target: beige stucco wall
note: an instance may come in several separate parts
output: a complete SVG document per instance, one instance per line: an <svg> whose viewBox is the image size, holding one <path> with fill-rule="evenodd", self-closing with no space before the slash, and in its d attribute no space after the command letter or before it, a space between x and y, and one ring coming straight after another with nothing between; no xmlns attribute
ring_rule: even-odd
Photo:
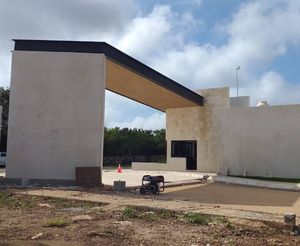
<svg viewBox="0 0 300 246"><path fill-rule="evenodd" d="M75 166L101 166L102 160L103 129L105 86L105 55L98 54L13 51L13 52L8 133L8 155L6 177L11 178L36 179L48 179L75 180Z"/></svg>
<svg viewBox="0 0 300 246"><path fill-rule="evenodd" d="M177 166L179 159L181 163L182 172L186 170L186 158L171 157L171 141L178 140L197 140L197 170L201 171L199 159L207 158L202 154L200 149L202 148L201 143L206 141L207 137L207 133L206 129L208 128L208 123L205 116L205 111L204 107L190 107L180 108L168 109L166 113L166 129L167 151L167 163L170 168Z"/></svg>
<svg viewBox="0 0 300 246"><path fill-rule="evenodd" d="M220 155L218 172L226 176L229 167L229 174L236 175L243 175L246 170L248 176L262 176L273 177L296 178L300 178L300 105L288 105L284 106L259 107L245 108L234 108L220 111L217 118L220 138L219 147L220 145Z"/></svg>
<svg viewBox="0 0 300 246"><path fill-rule="evenodd" d="M216 172L218 160L218 149L216 144L218 136L217 137L214 121L215 113L224 108L229 108L229 90L228 86L223 88L218 88L199 90L197 92L205 97L205 105L202 107L191 107L168 109L166 113L166 138L168 143L167 162L170 166L178 159L171 157L171 140L197 140L197 170L203 172Z"/></svg>
<svg viewBox="0 0 300 246"><path fill-rule="evenodd" d="M160 163L133 163L132 167L136 170L159 170L186 171L186 158L171 157L171 141L176 140L197 140L197 171L202 172L217 172L218 156L218 145L217 147L218 138L215 127L214 120L216 114L220 109L229 108L229 90L228 86L223 88L216 88L200 90L196 92L205 97L205 106L174 108L167 109L166 114L166 129L167 151L167 163L164 164Z"/></svg>

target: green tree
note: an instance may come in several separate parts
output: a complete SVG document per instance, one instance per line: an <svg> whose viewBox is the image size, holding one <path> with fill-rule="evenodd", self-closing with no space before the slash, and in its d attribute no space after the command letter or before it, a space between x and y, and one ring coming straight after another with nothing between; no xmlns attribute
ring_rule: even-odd
<svg viewBox="0 0 300 246"><path fill-rule="evenodd" d="M108 156L139 155L145 155L143 156L152 155L165 155L166 151L165 131L164 129L152 131L153 130L134 129L122 128L124 129L117 128L104 128L104 156Z"/></svg>
<svg viewBox="0 0 300 246"><path fill-rule="evenodd" d="M2 120L1 137L0 150L4 152L6 152L7 144L7 131L8 121L9 103L9 99L10 89L8 88L0 87L0 104L2 107Z"/></svg>

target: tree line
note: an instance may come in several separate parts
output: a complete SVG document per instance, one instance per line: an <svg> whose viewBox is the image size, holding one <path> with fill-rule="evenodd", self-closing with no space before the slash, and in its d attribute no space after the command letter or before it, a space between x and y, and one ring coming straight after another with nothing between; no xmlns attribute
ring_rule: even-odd
<svg viewBox="0 0 300 246"><path fill-rule="evenodd" d="M2 152L6 152L7 144L7 131L8 119L9 105L9 101L10 89L8 88L0 87L0 104L2 107L2 115L1 130L1 134L0 151Z"/></svg>
<svg viewBox="0 0 300 246"><path fill-rule="evenodd" d="M104 156L122 156L126 155L130 156L145 155L143 156L162 155L166 155L165 129L157 130L150 130L136 129L122 128L115 127L117 128L104 128Z"/></svg>

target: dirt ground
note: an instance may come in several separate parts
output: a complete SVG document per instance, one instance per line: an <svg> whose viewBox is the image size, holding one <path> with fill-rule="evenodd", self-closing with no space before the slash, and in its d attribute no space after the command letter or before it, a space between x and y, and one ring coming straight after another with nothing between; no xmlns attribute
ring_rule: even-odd
<svg viewBox="0 0 300 246"><path fill-rule="evenodd" d="M234 185L229 185L218 183L209 183L207 184L202 184L182 186L167 189L158 196L141 196L137 192L116 194L109 191L108 192L97 190L82 191L51 189L36 189L22 191L29 194L38 195L60 197L93 201L107 201L111 206L118 207L125 205L130 205L149 206L157 208L164 208L181 211L189 211L244 218L269 220L282 222L284 213L292 212L300 215L300 193L291 191L273 190L269 189L249 187Z"/></svg>
<svg viewBox="0 0 300 246"><path fill-rule="evenodd" d="M138 198L132 194L106 194L99 193L98 202L79 201L26 195L18 190L5 190L0 193L0 245L132 245L262 245L300 245L300 237L287 234L282 232L282 228L272 226L261 221L223 217L192 212L186 213L178 211L139 206L146 198ZM133 200L136 206L129 206L124 203L114 207L117 203L108 203L123 196L128 201ZM91 195L90 191L77 191L75 198ZM44 196L54 191L59 194L58 190L45 190ZM76 191L60 191L71 197L70 192ZM147 201L152 201L150 196Z"/></svg>

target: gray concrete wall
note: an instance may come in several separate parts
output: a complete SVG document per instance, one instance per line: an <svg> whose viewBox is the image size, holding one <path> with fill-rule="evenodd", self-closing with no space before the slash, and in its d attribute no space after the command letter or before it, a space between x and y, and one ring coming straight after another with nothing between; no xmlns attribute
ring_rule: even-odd
<svg viewBox="0 0 300 246"><path fill-rule="evenodd" d="M98 54L13 51L9 117L8 130L8 156L6 177L11 178L59 180L75 180L75 166L101 167L102 163L103 129L105 86L105 55Z"/></svg>
<svg viewBox="0 0 300 246"><path fill-rule="evenodd" d="M217 119L218 126L220 154L218 172L221 174L226 175L229 168L229 174L236 175L243 175L246 170L248 176L264 176L269 177L300 178L300 105L287 105L285 106L259 107L245 108L235 108L219 111Z"/></svg>

